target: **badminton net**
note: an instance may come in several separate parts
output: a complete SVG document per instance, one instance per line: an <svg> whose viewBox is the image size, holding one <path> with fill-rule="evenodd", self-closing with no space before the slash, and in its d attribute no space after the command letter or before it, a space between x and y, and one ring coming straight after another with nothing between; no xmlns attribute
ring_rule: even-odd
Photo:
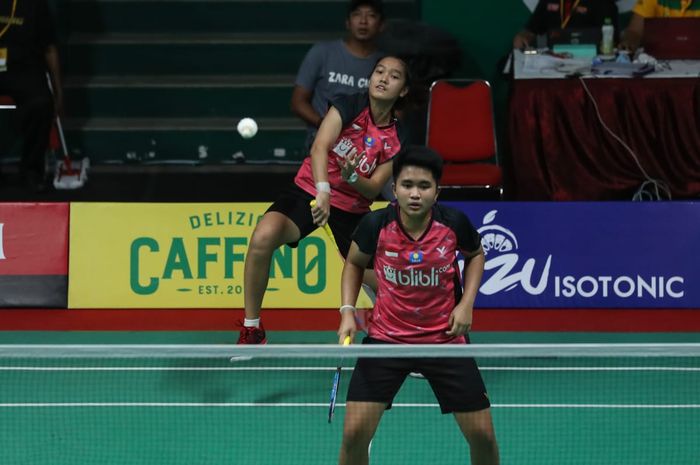
<svg viewBox="0 0 700 465"><path fill-rule="evenodd" d="M639 344L367 346L357 345L346 347L330 345L209 346L117 345L0 345L0 463L10 465L118 465L275 464L308 465L337 463L345 409L345 396L357 357L475 357L489 393L502 464L528 465L658 464L697 465L700 461L700 344ZM468 447L451 415L442 415L427 380L409 376L380 424L371 446L371 464L469 464ZM331 424L327 422L329 394L334 373L340 363L343 368L335 415Z"/></svg>

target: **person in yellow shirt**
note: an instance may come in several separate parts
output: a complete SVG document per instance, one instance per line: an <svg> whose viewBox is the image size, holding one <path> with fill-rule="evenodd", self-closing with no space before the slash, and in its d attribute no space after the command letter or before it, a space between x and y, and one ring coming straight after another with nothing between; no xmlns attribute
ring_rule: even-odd
<svg viewBox="0 0 700 465"><path fill-rule="evenodd" d="M700 0L638 0L633 9L633 14L627 27L623 34L623 38L620 46L634 52L641 44L644 33L644 18L680 17L700 17Z"/></svg>

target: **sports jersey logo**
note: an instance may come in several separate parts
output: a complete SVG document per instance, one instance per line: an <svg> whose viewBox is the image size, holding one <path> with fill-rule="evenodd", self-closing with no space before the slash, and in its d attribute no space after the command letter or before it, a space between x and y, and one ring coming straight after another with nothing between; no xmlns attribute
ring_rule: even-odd
<svg viewBox="0 0 700 465"><path fill-rule="evenodd" d="M384 142L384 150L387 151L392 149L392 146L390 145L385 141Z"/></svg>
<svg viewBox="0 0 700 465"><path fill-rule="evenodd" d="M384 265L383 268L384 278L395 285L399 286L428 287L437 287L439 284L439 278L440 270L431 267L430 271L418 269L398 270L388 265Z"/></svg>
<svg viewBox="0 0 700 465"><path fill-rule="evenodd" d="M358 164L356 170L363 174L367 177L369 177L376 167L377 163L377 157L373 158L371 164L369 161L369 157L366 152L363 152L363 155Z"/></svg>
<svg viewBox="0 0 700 465"><path fill-rule="evenodd" d="M364 142L365 146L370 148L374 146L375 142L375 139L369 135L365 137Z"/></svg>
<svg viewBox="0 0 700 465"><path fill-rule="evenodd" d="M391 257L398 257L398 252L390 251L386 250L385 253L386 256ZM0 226L2 226L1 224Z"/></svg>
<svg viewBox="0 0 700 465"><path fill-rule="evenodd" d="M421 263L423 260L423 255L422 251L414 251L409 254L409 262L413 264Z"/></svg>
<svg viewBox="0 0 700 465"><path fill-rule="evenodd" d="M447 253L447 248L444 246L439 246L441 247L437 247L436 249L438 252L441 258L444 257L445 257L446 251Z"/></svg>
<svg viewBox="0 0 700 465"><path fill-rule="evenodd" d="M336 154L342 158L346 158L348 154L353 147L352 141L348 138L342 138L335 146L332 151Z"/></svg>
<svg viewBox="0 0 700 465"><path fill-rule="evenodd" d="M354 76L332 71L329 71L329 75L328 80L329 83L339 84L348 86L353 87L355 86L355 80Z"/></svg>
<svg viewBox="0 0 700 465"><path fill-rule="evenodd" d="M363 128L359 125L355 123L352 123L352 128L353 130L358 131L362 129Z"/></svg>

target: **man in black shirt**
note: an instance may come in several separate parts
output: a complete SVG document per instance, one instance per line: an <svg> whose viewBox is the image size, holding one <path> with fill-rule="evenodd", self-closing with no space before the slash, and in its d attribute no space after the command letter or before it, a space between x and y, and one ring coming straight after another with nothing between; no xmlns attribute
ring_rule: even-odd
<svg viewBox="0 0 700 465"><path fill-rule="evenodd" d="M9 0L0 3L0 95L9 95L16 102L18 127L23 140L23 148L20 170L23 179L27 186L35 190L42 190L46 186L45 156L54 114L62 111L62 91L56 31L50 13L47 0ZM46 77L47 70L51 78L55 96L51 96Z"/></svg>
<svg viewBox="0 0 700 465"><path fill-rule="evenodd" d="M523 30L516 35L513 40L513 47L519 49L535 46L535 39L537 35L544 35L556 30L576 29L599 28L605 24L605 20L609 17L617 33L618 15L618 10L614 0L540 0Z"/></svg>

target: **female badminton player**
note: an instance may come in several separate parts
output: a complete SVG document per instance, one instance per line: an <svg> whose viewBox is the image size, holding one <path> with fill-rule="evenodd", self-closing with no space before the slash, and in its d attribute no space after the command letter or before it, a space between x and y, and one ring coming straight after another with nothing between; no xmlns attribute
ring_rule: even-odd
<svg viewBox="0 0 700 465"><path fill-rule="evenodd" d="M370 77L368 92L338 97L332 100L331 107L322 122L311 148L310 156L305 159L296 176L293 184L272 204L254 230L249 244L244 267L244 291L245 321L238 340L238 344L258 344L266 342L264 329L260 322L261 305L268 282L272 253L282 245L297 246L300 240L326 224L330 226L340 253L345 257L351 242L351 234L391 175L391 159L405 146L405 132L395 116L395 104L408 93L410 80L408 65L396 56L386 56L377 62ZM366 280L372 284L372 273L370 269ZM316 200L314 208L309 207L311 200Z"/></svg>

